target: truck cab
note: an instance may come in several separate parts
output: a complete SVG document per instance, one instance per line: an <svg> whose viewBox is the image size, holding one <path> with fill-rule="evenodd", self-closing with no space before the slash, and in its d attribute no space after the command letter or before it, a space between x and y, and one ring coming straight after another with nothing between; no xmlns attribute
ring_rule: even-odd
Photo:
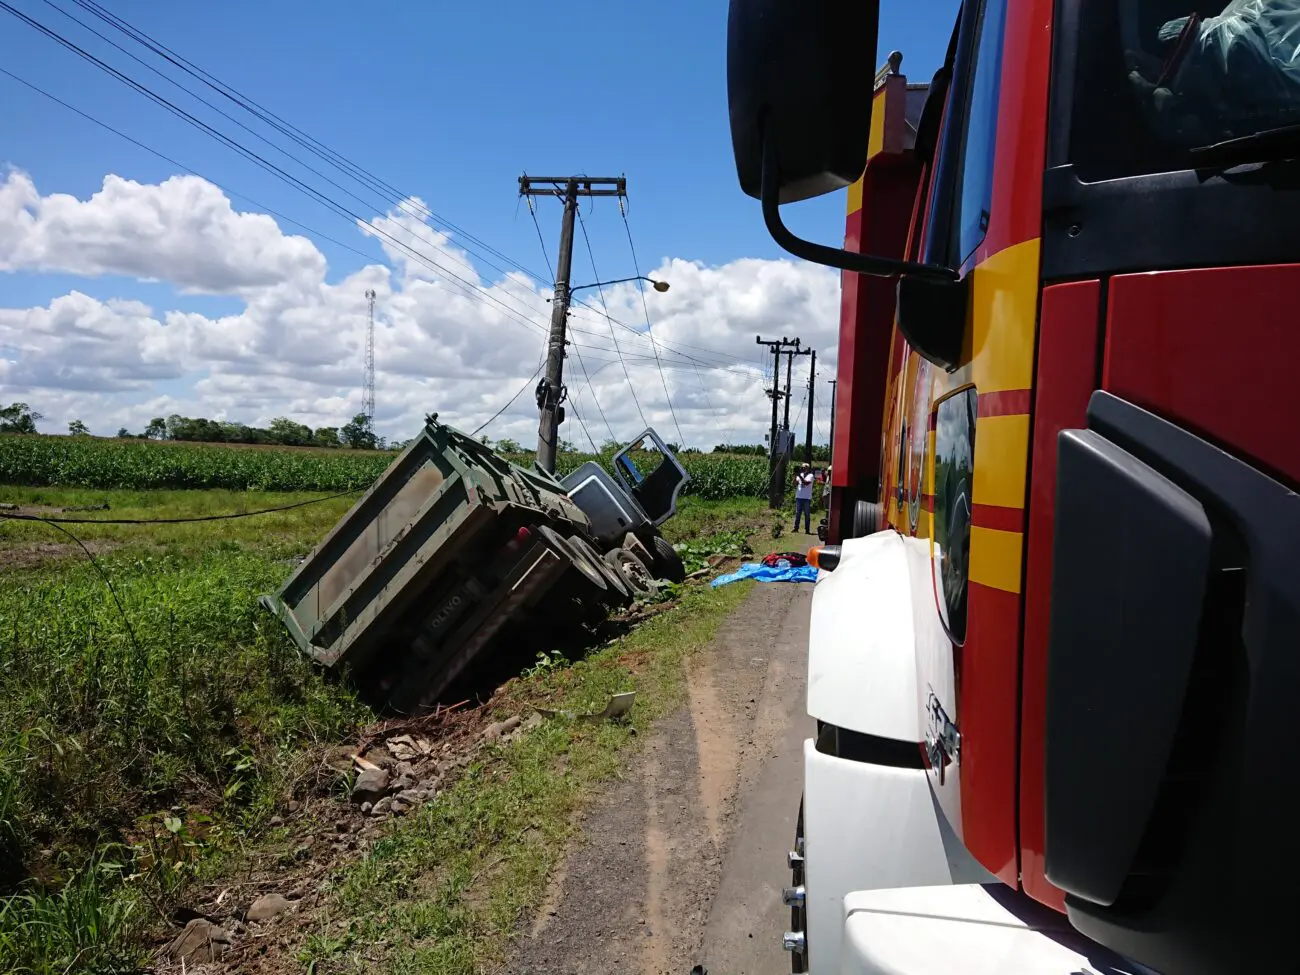
<svg viewBox="0 0 1300 975"><path fill-rule="evenodd" d="M1285 389L1300 343L1288 309L1300 277L1300 41L1295 0L968 0L961 5L942 67L922 86L908 83L898 54L876 72L878 3L731 0L728 75L733 143L742 190L761 200L768 231L790 253L844 272L829 542L836 548L816 586L810 628L808 709L820 730L806 745L801 832L792 855L794 924L786 939L798 972L984 971L1075 972L1085 965L1196 974L1291 968L1288 921L1300 904L1291 876L1300 866L1300 836L1285 820L1298 788L1263 757L1285 733L1287 703L1300 692L1300 496L1300 432ZM843 248L799 239L783 225L781 206L844 188L849 200Z"/></svg>

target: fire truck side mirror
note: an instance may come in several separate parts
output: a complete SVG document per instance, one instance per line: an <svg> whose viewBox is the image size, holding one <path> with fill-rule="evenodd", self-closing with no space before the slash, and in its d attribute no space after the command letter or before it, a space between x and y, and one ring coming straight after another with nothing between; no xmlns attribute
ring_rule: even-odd
<svg viewBox="0 0 1300 975"><path fill-rule="evenodd" d="M731 0L728 21L727 75L732 141L741 188L752 197L762 197L765 140L774 147L780 170L779 187L780 203L796 202L849 186L863 173L867 159L872 107L873 76L862 68L862 52L876 50L878 3L867 0Z"/></svg>
<svg viewBox="0 0 1300 975"><path fill-rule="evenodd" d="M742 191L761 200L765 224L772 238L790 254L821 265L878 276L908 275L955 282L958 274L953 269L858 253L800 239L784 225L779 211L782 204L797 202L849 186L863 174L868 158L875 76L861 67L862 52L876 49L879 0L730 0L728 27L728 94L733 150Z"/></svg>

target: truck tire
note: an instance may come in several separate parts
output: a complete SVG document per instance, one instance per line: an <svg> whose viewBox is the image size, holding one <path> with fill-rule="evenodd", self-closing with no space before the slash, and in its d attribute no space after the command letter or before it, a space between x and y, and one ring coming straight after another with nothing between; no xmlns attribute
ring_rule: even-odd
<svg viewBox="0 0 1300 975"><path fill-rule="evenodd" d="M876 502L858 501L854 506L850 537L859 538L876 533L879 529L881 513L880 505Z"/></svg>
<svg viewBox="0 0 1300 975"><path fill-rule="evenodd" d="M607 563L614 567L637 596L651 594L656 588L653 573L639 556L623 548L615 548L604 556Z"/></svg>
<svg viewBox="0 0 1300 975"><path fill-rule="evenodd" d="M602 595L609 590L603 572L563 536L547 525L539 525L536 530L550 546L573 566L590 585Z"/></svg>
<svg viewBox="0 0 1300 975"><path fill-rule="evenodd" d="M620 608L632 602L635 595L619 571L612 566L583 538L577 535L568 537L569 543L583 554L604 576L608 585L608 603L612 606Z"/></svg>
<svg viewBox="0 0 1300 975"><path fill-rule="evenodd" d="M658 573L659 577L673 583L680 583L685 581L686 571L684 564L680 556L669 542L660 535L656 534L652 540L652 548L655 559L655 567Z"/></svg>

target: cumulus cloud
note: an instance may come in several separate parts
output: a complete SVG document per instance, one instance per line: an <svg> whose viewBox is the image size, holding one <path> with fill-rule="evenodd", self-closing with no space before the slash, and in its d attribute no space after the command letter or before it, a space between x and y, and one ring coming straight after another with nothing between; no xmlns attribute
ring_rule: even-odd
<svg viewBox="0 0 1300 975"><path fill-rule="evenodd" d="M89 276L109 274L170 282L183 291L236 294L243 306L232 314L212 318L187 307L156 309L128 297L104 302L76 291L37 307L0 309L0 399L25 399L46 416L48 430L80 417L98 434L143 427L150 417L175 412L260 424L284 414L314 426L342 424L359 410L367 289L376 291L377 431L394 440L410 437L430 410L471 431L498 411L516 391L525 390L486 432L530 444L536 439L536 415L531 390L550 315L549 286L518 273L492 275L449 237L420 219L424 204L414 200L357 228L380 241L388 260L331 280L322 254L304 237L288 235L266 214L237 213L220 189L196 177L175 177L154 186L106 176L102 190L83 201L62 194L41 195L29 176L12 171L0 185L0 270L20 273L54 270ZM649 422L668 437L708 448L719 441L756 442L766 430L769 406L762 392L762 370L771 366L753 336L796 335L820 351L819 375L833 375L840 286L835 272L791 261L742 259L717 267L672 257L647 273L671 282L670 292L641 295L633 284L592 292L573 308L566 377L571 403L562 435L576 443L628 438ZM792 419L801 411L802 390L796 389ZM796 368L796 387L806 373L806 360Z"/></svg>
<svg viewBox="0 0 1300 975"><path fill-rule="evenodd" d="M241 293L296 278L323 280L327 263L314 244L302 236L285 236L269 215L236 212L220 188L196 176L176 176L156 185L145 185L113 175L106 176L101 189L85 201L66 194L40 195L30 175L12 169L0 184L0 270L58 271L91 277L108 274L169 281L183 290L199 293Z"/></svg>

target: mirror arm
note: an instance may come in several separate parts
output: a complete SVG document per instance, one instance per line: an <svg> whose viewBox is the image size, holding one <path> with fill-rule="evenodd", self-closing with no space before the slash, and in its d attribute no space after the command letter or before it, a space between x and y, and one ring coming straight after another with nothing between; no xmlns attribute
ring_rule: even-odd
<svg viewBox="0 0 1300 975"><path fill-rule="evenodd" d="M822 265L869 275L888 277L902 275L930 280L955 281L959 276L955 270L940 266L872 256L818 244L798 237L785 226L780 215L780 190L779 167L775 140L764 132L761 200L764 219L770 235L786 251L799 258Z"/></svg>

